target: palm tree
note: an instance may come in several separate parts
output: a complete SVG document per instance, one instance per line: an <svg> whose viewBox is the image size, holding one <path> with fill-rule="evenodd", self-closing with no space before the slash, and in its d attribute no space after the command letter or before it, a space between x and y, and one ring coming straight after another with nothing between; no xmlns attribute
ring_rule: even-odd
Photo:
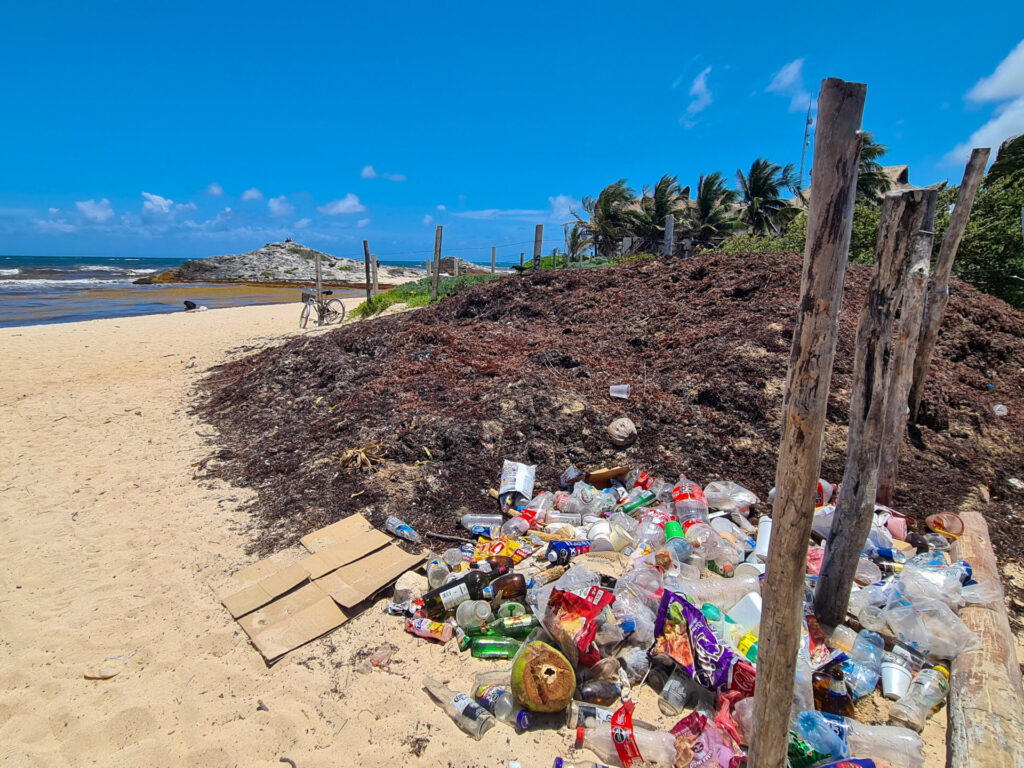
<svg viewBox="0 0 1024 768"><path fill-rule="evenodd" d="M695 245L707 247L718 243L736 229L738 224L732 210L738 199L737 193L727 187L722 172L716 172L706 175L701 175L697 189L694 206L687 209L684 214L684 225Z"/></svg>
<svg viewBox="0 0 1024 768"><path fill-rule="evenodd" d="M892 187L892 182L879 161L887 152L887 146L874 142L872 133L865 131L862 135L858 169L857 190L856 194L858 202L865 202L877 205L881 202L883 196Z"/></svg>
<svg viewBox="0 0 1024 768"><path fill-rule="evenodd" d="M632 208L636 199L635 192L627 186L625 179L621 179L602 190L596 198L586 196L581 200L583 209L590 217L586 221L573 211L578 221L589 233L598 251L607 258L613 256L621 238L634 232L638 218L637 211Z"/></svg>
<svg viewBox="0 0 1024 768"><path fill-rule="evenodd" d="M797 183L793 165L779 166L761 157L754 161L747 175L737 169L736 176L745 206L741 218L749 227L753 235L777 235L797 212L781 196L783 188L793 190Z"/></svg>
<svg viewBox="0 0 1024 768"><path fill-rule="evenodd" d="M569 263L576 261L582 261L582 256L587 249L592 245L592 240L585 226L578 222L569 229L568 224L565 229L565 242Z"/></svg>
<svg viewBox="0 0 1024 768"><path fill-rule="evenodd" d="M683 212L685 208L681 203L689 199L689 187L681 187L678 182L678 177L665 174L653 188L644 187L637 219L637 234L652 243L661 241L664 236L664 222L669 215L677 216Z"/></svg>

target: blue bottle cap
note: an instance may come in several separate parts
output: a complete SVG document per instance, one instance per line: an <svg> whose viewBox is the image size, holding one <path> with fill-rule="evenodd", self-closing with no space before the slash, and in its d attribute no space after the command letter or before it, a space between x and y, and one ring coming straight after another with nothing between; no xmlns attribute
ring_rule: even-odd
<svg viewBox="0 0 1024 768"><path fill-rule="evenodd" d="M529 711L525 710L520 710L517 716L516 721L520 730L527 730L531 722L531 716ZM561 758L557 758L556 761L556 766L559 759Z"/></svg>
<svg viewBox="0 0 1024 768"><path fill-rule="evenodd" d="M559 757L554 758L554 764L553 768L563 768L564 763L563 758Z"/></svg>

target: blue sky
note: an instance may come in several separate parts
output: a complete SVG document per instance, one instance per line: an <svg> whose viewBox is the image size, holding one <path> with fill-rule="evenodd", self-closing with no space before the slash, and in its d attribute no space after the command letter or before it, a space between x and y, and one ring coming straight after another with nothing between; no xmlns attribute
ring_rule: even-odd
<svg viewBox="0 0 1024 768"><path fill-rule="evenodd" d="M881 14L864 9L793 6L788 15L777 4L589 3L268 3L252 0L246 3L8 3L5 40L0 50L0 253L195 257L247 250L286 236L338 255L360 256L363 237L381 257L421 259L432 249L434 225L445 224L445 245L470 259L489 259L489 245L500 245L499 259L510 260L531 249L534 223L544 223L548 251L580 198L623 176L638 190L668 172L695 187L699 174L721 169L730 176L759 156L798 164L807 101L828 75L869 84L864 126L891 149L885 162L910 164L911 182L959 181L965 148L1024 131L1024 5L1017 0L977 4L970 21L953 2L888 3Z"/></svg>

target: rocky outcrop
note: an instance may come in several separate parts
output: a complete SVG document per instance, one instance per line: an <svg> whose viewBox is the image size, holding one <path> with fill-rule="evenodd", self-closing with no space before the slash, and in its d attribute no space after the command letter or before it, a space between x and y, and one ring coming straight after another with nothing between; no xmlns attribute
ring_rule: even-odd
<svg viewBox="0 0 1024 768"><path fill-rule="evenodd" d="M315 250L295 242L287 241L267 244L262 248L242 254L225 255L187 261L179 267L162 273L141 278L135 283L177 283L181 282L310 283L315 280L315 259L319 255L323 282L332 284L353 283L365 283L365 267L363 261L336 257ZM377 282L386 283L389 278L420 277L425 275L425 270L380 265Z"/></svg>

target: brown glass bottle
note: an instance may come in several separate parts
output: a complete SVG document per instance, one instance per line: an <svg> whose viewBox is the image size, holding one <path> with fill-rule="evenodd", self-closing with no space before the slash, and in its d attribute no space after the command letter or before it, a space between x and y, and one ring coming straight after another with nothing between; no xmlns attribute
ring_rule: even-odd
<svg viewBox="0 0 1024 768"><path fill-rule="evenodd" d="M847 689L842 669L837 664L829 673L815 675L813 679L813 689L815 706L820 712L847 717L852 717L854 709L852 700Z"/></svg>
<svg viewBox="0 0 1024 768"><path fill-rule="evenodd" d="M505 601L520 598L525 596L528 584L524 576L518 573L507 573L493 580L488 587L484 588L482 593L483 599L491 599Z"/></svg>

